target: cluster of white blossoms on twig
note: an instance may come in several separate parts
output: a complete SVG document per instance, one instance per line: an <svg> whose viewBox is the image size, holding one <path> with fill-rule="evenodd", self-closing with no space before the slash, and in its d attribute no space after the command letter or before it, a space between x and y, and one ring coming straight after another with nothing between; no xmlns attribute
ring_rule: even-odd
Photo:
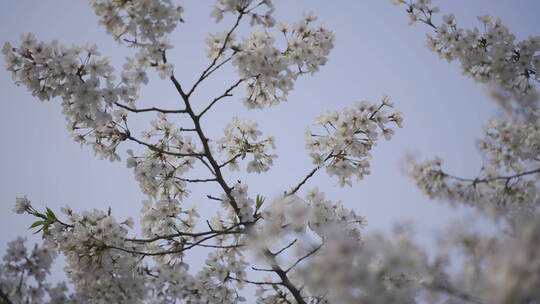
<svg viewBox="0 0 540 304"><path fill-rule="evenodd" d="M230 170L239 170L238 159L245 159L248 154L252 154L252 160L248 163L247 168L248 173L254 172L259 173L268 171L273 164L273 160L277 155L268 153L269 148L275 148L275 140L272 135L263 140L257 140L262 133L258 129L258 124L253 121L244 121L235 117L232 122L227 125L224 130L225 136L217 141L219 152L226 152L225 154L227 159L226 163Z"/></svg>
<svg viewBox="0 0 540 304"><path fill-rule="evenodd" d="M56 252L62 253L65 257L68 265L65 269L68 277L75 287L80 301L111 302L117 301L131 303L146 297L145 281L141 271L138 258L130 253L120 250L113 250L109 248L130 248L124 250L137 250L142 247L134 243L127 246L124 241L127 236L129 226L133 226L133 221L129 219L121 223L117 222L115 218L108 213L97 210L76 213L69 207L61 209L67 217L66 223L58 219L52 211L48 210L45 215L33 210L33 214L44 219L40 224L45 230L44 238Z"/></svg>
<svg viewBox="0 0 540 304"><path fill-rule="evenodd" d="M533 214L538 211L540 200L538 189L540 178L540 134L539 113L535 111L532 121L515 119L501 120L494 120L487 126L483 137L478 144L480 150L485 156L485 162L478 177L471 179L463 178L451 175L443 171L442 166L443 161L439 157L429 161L418 163L411 163L410 174L420 188L430 197L465 203L478 208L493 216L507 216L512 213L522 213Z"/></svg>
<svg viewBox="0 0 540 304"><path fill-rule="evenodd" d="M62 98L63 113L68 123L68 129L74 131L85 130L81 133L73 132L74 140L86 143L86 137L92 137L91 145L101 157L113 160L119 159L114 150L120 141L119 133L113 121L113 104L116 99L121 98L127 100L134 98L137 93L137 89L129 85L117 89L114 83L113 67L109 63L108 59L101 57L95 45L90 46L66 48L55 41L51 43L37 41L32 33L21 36L21 45L15 49L8 43L4 44L3 51L7 70L12 72L18 84L24 85L35 96L42 100L48 100L58 96Z"/></svg>
<svg viewBox="0 0 540 304"><path fill-rule="evenodd" d="M380 137L389 140L395 131L388 125L391 123L402 127L402 117L400 112L396 111L390 114L386 112L386 108L393 108L392 104L386 95L380 104L373 104L366 101L358 102L354 108L346 108L342 112L330 111L316 119L315 125L320 127L320 132L315 132L309 129L306 131L305 144L313 161L317 166L326 168L327 173L331 176L337 176L339 185L352 185L352 177L360 180L369 173L369 161L371 157L370 152Z"/></svg>
<svg viewBox="0 0 540 304"><path fill-rule="evenodd" d="M528 113L529 108L537 108L538 94L534 84L540 82L540 36L533 36L517 43L515 35L511 34L508 27L500 20L488 15L477 17L482 25L481 29L467 29L459 28L456 18L453 14L442 16L442 21L438 26L434 23L433 14L438 13L439 9L431 4L431 1L417 1L395 0L395 4L405 4L412 23L421 22L433 27L436 35L428 35L427 45L429 49L448 61L456 60L460 62L464 74L481 83L487 84L494 90L493 96L505 110L512 112L522 107L521 111ZM510 97L518 102L517 106L510 103Z"/></svg>
<svg viewBox="0 0 540 304"><path fill-rule="evenodd" d="M248 13L250 17L250 25L262 25L265 27L273 27L276 22L272 14L275 10L273 5L272 0L263 0L258 2L255 7L249 10ZM215 20L216 22L220 22L222 20L225 13L238 13L249 7L254 1L248 0L218 0L211 13L211 15ZM265 6L268 9L263 13L259 13L253 9L261 6Z"/></svg>
<svg viewBox="0 0 540 304"><path fill-rule="evenodd" d="M287 195L277 198L261 212L264 220L257 225L253 236L261 242L257 246L275 246L274 243L284 240L287 234L302 234L310 231L318 235L320 239L326 239L327 228L335 226L341 226L349 228L350 232L359 233L359 229L367 224L366 219L362 216L358 215L353 211L343 207L341 201L332 201L325 198L325 194L316 188L308 191L304 199L295 194Z"/></svg>
<svg viewBox="0 0 540 304"><path fill-rule="evenodd" d="M246 86L247 90L244 104L249 108L262 108L268 105L274 105L286 100L289 91L293 89L295 80L302 74L317 72L327 61L327 57L334 44L334 33L322 26L315 27L311 24L318 19L312 14L306 14L303 20L291 25L284 23L279 23L279 30L275 33L271 33L266 30L259 29L253 32L251 37L237 41L234 33L226 32L211 34L206 41L208 45L207 54L211 59L231 60L241 78L247 82ZM286 49L280 49L276 37L283 36L286 44ZM231 50L232 54L226 59L226 50Z"/></svg>
<svg viewBox="0 0 540 304"><path fill-rule="evenodd" d="M324 299L324 303L341 303L345 304L362 303L414 303L420 289L420 280L424 274L422 272L423 263L426 258L424 252L415 245L407 235L396 235L389 239L382 235L366 235L359 239L346 233L346 231L335 228L327 233L327 237L325 245L309 264L304 264L299 271L299 276L314 297Z"/></svg>
<svg viewBox="0 0 540 304"><path fill-rule="evenodd" d="M307 15L303 20L290 26L282 23L279 30L284 36L287 44L286 50L280 50L276 45L276 39L274 35L261 31L253 33L252 37L243 40L238 47L239 51L233 58L233 62L241 78L255 77L252 81L248 82L246 96L243 103L249 108L261 108L266 105L273 105L286 100L289 91L293 89L296 78L305 73L313 73L318 71L320 66L324 65L327 61L327 57L334 44L334 33L322 26L314 27L310 24L317 19L311 15Z"/></svg>
<svg viewBox="0 0 540 304"><path fill-rule="evenodd" d="M255 208L256 204L255 200L248 195L248 186L239 182L237 182L233 187L230 194L230 197L225 194L222 194L220 199L223 207L229 211L229 215L233 220L238 217L241 221L246 222L253 221L255 213ZM235 205L236 203L236 208L231 208L231 203L234 199Z"/></svg>
<svg viewBox="0 0 540 304"><path fill-rule="evenodd" d="M93 9L95 13L100 19L100 24L105 26L108 34L112 35L115 39L119 40L126 36L132 38L136 41L153 43L170 33L176 28L178 22L183 22L182 18L183 8L173 4L171 0L146 0L142 1L124 0L90 0L90 5Z"/></svg>
<svg viewBox="0 0 540 304"><path fill-rule="evenodd" d="M51 303L75 303L67 298L66 293L68 289L64 281L53 286L45 281L50 271L52 263L57 254L54 250L50 248L46 245L42 246L35 245L30 252L25 245L26 239L19 236L16 240L7 243L7 249L2 261L0 263L0 288L6 294L0 295L0 300L3 304L6 300L3 296L9 297L10 300L16 303L41 303L40 301L45 295L49 297Z"/></svg>
<svg viewBox="0 0 540 304"><path fill-rule="evenodd" d="M190 180L181 176L192 168L197 157L203 155L196 149L198 149L192 137L186 135L183 129L170 122L166 114L159 113L157 119L151 121L152 130L147 131L143 131L141 136L144 141L133 138L135 140L149 148L142 156L135 156L132 150L127 151L130 156L127 160L127 167L134 169L135 178L139 183L141 190L146 194L154 198L159 196L183 198L187 196L188 192L186 186L186 182Z"/></svg>

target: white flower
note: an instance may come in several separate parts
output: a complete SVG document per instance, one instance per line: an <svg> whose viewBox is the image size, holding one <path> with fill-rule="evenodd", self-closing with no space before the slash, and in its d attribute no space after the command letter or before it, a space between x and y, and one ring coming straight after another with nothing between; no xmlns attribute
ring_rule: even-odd
<svg viewBox="0 0 540 304"><path fill-rule="evenodd" d="M159 75L160 78L163 79L171 77L173 72L173 65L168 63L164 63L166 64L159 64L157 68Z"/></svg>
<svg viewBox="0 0 540 304"><path fill-rule="evenodd" d="M28 210L31 206L31 202L25 197L19 197L17 198L16 199L16 204L14 208L13 207L13 212L18 213L16 214L21 214Z"/></svg>

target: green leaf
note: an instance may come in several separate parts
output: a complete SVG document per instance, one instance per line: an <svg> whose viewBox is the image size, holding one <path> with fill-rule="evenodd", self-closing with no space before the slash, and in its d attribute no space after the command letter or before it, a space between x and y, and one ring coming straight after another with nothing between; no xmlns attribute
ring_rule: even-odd
<svg viewBox="0 0 540 304"><path fill-rule="evenodd" d="M31 229L41 225L43 225L47 222L43 221L37 221L33 223L28 229Z"/></svg>
<svg viewBox="0 0 540 304"><path fill-rule="evenodd" d="M54 213L50 208L46 208L47 212L46 215L47 213L47 219L48 219L52 222L56 221L56 217Z"/></svg>
<svg viewBox="0 0 540 304"><path fill-rule="evenodd" d="M256 207L255 212L257 212L263 204L265 200L265 198L263 196L259 195L257 195L256 200Z"/></svg>

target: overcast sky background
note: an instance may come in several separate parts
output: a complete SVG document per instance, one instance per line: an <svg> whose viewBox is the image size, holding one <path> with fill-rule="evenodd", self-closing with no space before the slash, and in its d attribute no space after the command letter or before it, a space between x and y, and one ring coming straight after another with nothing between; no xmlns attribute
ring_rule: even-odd
<svg viewBox="0 0 540 304"><path fill-rule="evenodd" d="M336 188L336 181L320 171L303 190L317 186L333 200L342 200L346 206L366 216L369 222L367 230L388 229L396 222L406 220L413 222L420 237L428 239L445 230L454 219L468 215L475 219L474 213L465 209L456 210L438 202L428 200L400 170L400 162L406 152L417 152L426 157L439 156L445 158L447 170L457 175L472 177L477 173L481 162L474 143L489 119L497 115L497 109L485 95L483 87L462 75L458 63L447 64L425 48L425 35L430 29L424 26L409 27L407 14L388 0L340 1L276 0L276 20L294 22L300 19L302 11L314 11L325 25L336 32L336 43L327 63L317 75L300 77L287 102L269 109L248 111L240 103L244 88L236 90L234 97L218 104L202 124L213 138L221 137L224 125L234 116L256 120L264 133L276 135L279 156L272 171L259 175L230 176L230 184L238 178L249 185L250 195L262 194L270 199L299 182L312 167L304 146L304 129L319 115L329 109L341 109L363 99L378 102L385 92L390 95L397 108L404 113L404 128L398 130L390 142L383 141L373 150L372 174L351 188ZM129 216L137 217L144 197L124 161L115 163L96 159L89 147L81 148L69 138L58 100L40 102L22 87L15 86L9 73L2 69L0 73L0 88L2 103L0 114L0 205L0 251L3 256L8 241L22 235L36 239L27 229L33 220L30 216L16 215L10 212L17 196L27 195L37 209L44 209L46 205L56 211L67 203L79 211L111 206L115 215L121 220ZM84 0L60 0L50 1L0 0L0 42L8 41L17 46L20 33L34 32L38 39L48 41L56 39L67 45L96 43L103 55L110 57L118 72L125 58L133 52L116 44L103 27L97 26L97 18ZM208 17L213 1L184 1L186 23L180 25L170 38L175 47L169 54L169 60L175 64L175 73L181 82L189 87L207 64L204 40L209 32L223 31L231 26L231 18L217 25ZM443 13L455 13L460 25L467 28L479 25L475 16L487 14L501 17L519 39L538 34L540 2L536 0L434 0ZM161 80L152 72L151 82L142 92L138 105L142 107L158 105L169 108L178 108L180 100L170 82ZM196 92L193 102L201 108L236 80L233 69L229 68L215 75ZM214 188L196 187L185 203L198 205L208 215L219 209L215 202L205 199L206 193L218 194ZM134 122L141 127L154 115L148 115Z"/></svg>

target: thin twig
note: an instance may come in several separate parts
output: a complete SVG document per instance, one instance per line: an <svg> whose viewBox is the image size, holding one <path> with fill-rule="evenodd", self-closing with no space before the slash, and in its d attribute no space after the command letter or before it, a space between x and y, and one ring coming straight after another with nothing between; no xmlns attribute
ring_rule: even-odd
<svg viewBox="0 0 540 304"><path fill-rule="evenodd" d="M115 102L114 104L119 107L123 108L127 110L135 113L146 112L154 111L164 113L187 113L186 110L170 110L162 109L154 107L148 108L138 109L132 108L128 106Z"/></svg>
<svg viewBox="0 0 540 304"><path fill-rule="evenodd" d="M233 95L229 93L233 90L244 81L248 78L244 78L239 80L238 81L227 89L223 94L218 97L217 97L201 112L198 116L198 117L202 117L216 102L226 97L231 96Z"/></svg>
<svg viewBox="0 0 540 304"><path fill-rule="evenodd" d="M321 244L315 248L299 259L292 265L284 271L287 273L302 261L309 257L315 253L322 247L324 243L322 244Z"/></svg>

